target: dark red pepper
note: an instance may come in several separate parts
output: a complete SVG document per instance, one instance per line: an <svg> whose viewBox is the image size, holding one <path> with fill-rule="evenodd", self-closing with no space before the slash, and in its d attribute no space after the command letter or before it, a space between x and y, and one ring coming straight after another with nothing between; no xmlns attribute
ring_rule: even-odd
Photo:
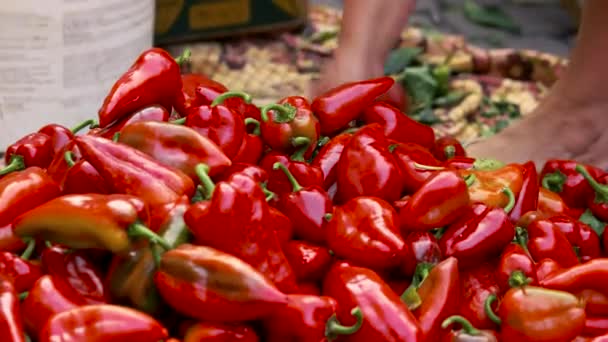
<svg viewBox="0 0 608 342"><path fill-rule="evenodd" d="M299 282L316 281L320 281L323 277L328 269L332 261L332 256L330 253L328 248L311 244L303 241L292 240L286 243L283 248L286 256L294 272L296 277Z"/></svg>
<svg viewBox="0 0 608 342"><path fill-rule="evenodd" d="M182 83L182 87L181 91L178 95L175 104L175 110L183 116L184 116L191 107L210 104L215 98L228 90L225 86L216 81L212 80L201 74L182 74L181 77Z"/></svg>
<svg viewBox="0 0 608 342"><path fill-rule="evenodd" d="M26 340L24 333L18 294L11 280L0 273L0 336L2 337L2 341L11 342L25 342Z"/></svg>
<svg viewBox="0 0 608 342"><path fill-rule="evenodd" d="M576 170L577 162L570 160L547 160L540 174L541 186L558 194L570 208L584 208L587 204L587 200L593 195L593 190L589 184L581 174ZM605 173L599 169L591 166L584 166L594 180Z"/></svg>
<svg viewBox="0 0 608 342"><path fill-rule="evenodd" d="M398 165L400 169L403 181L404 192L408 194L412 194L418 190L424 184L427 179L439 170L443 169L440 162L425 148L419 145L412 143L399 144L391 145L393 155L396 157Z"/></svg>
<svg viewBox="0 0 608 342"><path fill-rule="evenodd" d="M189 327L184 336L183 342L226 342L230 341L239 342L258 342L259 338L255 330L249 326L241 324L229 324L205 322L199 322Z"/></svg>
<svg viewBox="0 0 608 342"><path fill-rule="evenodd" d="M446 161L451 159L455 157L466 157L466 152L461 144L458 139L450 136L445 136L437 139L432 147L431 151L436 158L441 161Z"/></svg>
<svg viewBox="0 0 608 342"><path fill-rule="evenodd" d="M582 165L576 165L575 170L581 174L591 187L593 192L592 195L587 198L586 203L591 212L602 221L608 221L608 185L606 185L608 181L608 174L593 177L587 169ZM595 179L598 178L599 182Z"/></svg>
<svg viewBox="0 0 608 342"><path fill-rule="evenodd" d="M19 293L29 290L33 285L43 274L41 266L36 262L32 262L28 260L30 254L35 246L34 239L28 243L28 248L20 257L12 253L5 251L0 252L0 274L10 280L11 280L14 286L15 290Z"/></svg>
<svg viewBox="0 0 608 342"><path fill-rule="evenodd" d="M539 192L539 185L540 187L538 176L534 162L530 161L523 165L523 181L521 190L517 198L514 206L509 215L512 222L516 222L527 212L538 210Z"/></svg>
<svg viewBox="0 0 608 342"><path fill-rule="evenodd" d="M443 259L438 242L435 236L429 232L416 231L408 234L407 235L404 240L406 247L405 246L404 260L401 265L402 272L407 276L413 276L415 272L417 265L424 264L434 265L438 263Z"/></svg>
<svg viewBox="0 0 608 342"><path fill-rule="evenodd" d="M236 173L241 173L249 176L259 183L266 183L268 180L268 173L263 169L259 166L253 164L241 163L234 163L220 175L217 178L218 181L226 180L232 175Z"/></svg>
<svg viewBox="0 0 608 342"><path fill-rule="evenodd" d="M279 210L273 207L269 207L269 214L267 218L267 222L266 226L270 228L274 231L279 242L282 247L293 238L293 225L290 219Z"/></svg>
<svg viewBox="0 0 608 342"><path fill-rule="evenodd" d="M89 126L96 125L96 123L88 120L71 130L61 125L55 124L51 124L44 126L37 131L40 133L45 134L49 136L51 140L52 150L52 154L53 156L58 153L74 138L74 134L78 132L82 128Z"/></svg>
<svg viewBox="0 0 608 342"><path fill-rule="evenodd" d="M74 155L71 151L67 151L64 155L65 163L69 168L65 173L61 184L63 194L80 194L91 193L108 194L110 187L99 173L88 161L81 159L75 162L73 157Z"/></svg>
<svg viewBox="0 0 608 342"><path fill-rule="evenodd" d="M582 334L586 336L597 336L601 335L608 334L608 317L598 316L589 316L587 315L585 319L585 325Z"/></svg>
<svg viewBox="0 0 608 342"><path fill-rule="evenodd" d="M476 160L475 158L467 157L453 157L453 158L446 160L443 164L444 167L457 170L460 169L469 170L473 168L475 164Z"/></svg>
<svg viewBox="0 0 608 342"><path fill-rule="evenodd" d="M576 294L578 297L585 302L585 311L588 316L608 316L608 295L602 293L598 291L590 289L585 289Z"/></svg>
<svg viewBox="0 0 608 342"><path fill-rule="evenodd" d="M559 290L568 291L574 293L587 289L595 290L605 295L608 295L608 288L605 284L608 279L608 258L597 258L582 264L576 265L572 267L563 269L553 272L543 279L539 279L540 286Z"/></svg>
<svg viewBox="0 0 608 342"><path fill-rule="evenodd" d="M234 157L232 162L238 163L242 163L257 164L262 156L264 148L264 143L259 135L258 129L252 133L246 133L244 136L243 141L238 151ZM246 124L249 119L245 119ZM256 122L259 127L259 122L258 124L256 120Z"/></svg>
<svg viewBox="0 0 608 342"><path fill-rule="evenodd" d="M571 267L579 263L577 256L572 246L564 234L554 222L540 219L532 222L527 228L528 234L528 248L534 260L539 261L544 258L549 258L554 260L562 267Z"/></svg>
<svg viewBox="0 0 608 342"><path fill-rule="evenodd" d="M582 263L592 259L600 257L602 255L600 239L597 233L592 228L585 224L566 215L561 215L559 216L554 216L548 219L551 222L563 233L570 243L576 250L576 253L581 261Z"/></svg>
<svg viewBox="0 0 608 342"><path fill-rule="evenodd" d="M258 165L267 172L269 177L267 185L267 189L275 193L280 196L284 194L292 192L293 188L287 177L283 171L274 169L274 165L278 162L286 166L293 176L302 187L317 186L322 186L323 182L323 172L319 167L310 165L302 160L294 160L283 154L275 152L270 152L263 157Z"/></svg>
<svg viewBox="0 0 608 342"><path fill-rule="evenodd" d="M505 293L509 288L524 285L535 285L537 284L535 264L526 248L527 248L524 241L523 248L521 243L510 243L502 252L496 270L496 276L500 289Z"/></svg>
<svg viewBox="0 0 608 342"><path fill-rule="evenodd" d="M6 166L0 170L0 176L8 174L12 172L22 170L27 167L36 166L42 168L47 168L51 163L53 156L53 146L51 138L47 135L42 133L36 132L23 137L8 147L5 153L5 160Z"/></svg>
<svg viewBox="0 0 608 342"><path fill-rule="evenodd" d="M95 129L90 131L89 134L100 136L110 140L115 138L115 135L121 131L124 127L133 123L144 121L154 121L167 122L170 118L170 114L168 110L163 107L158 105L148 107L144 108L122 119L108 127Z"/></svg>
<svg viewBox="0 0 608 342"><path fill-rule="evenodd" d="M352 138L352 133L343 133L334 137L322 147L312 161L312 165L320 168L323 173L323 185L324 189L328 190L332 184L336 183L337 177L336 166L345 147L349 143Z"/></svg>
<svg viewBox="0 0 608 342"><path fill-rule="evenodd" d="M497 329L496 325L488 316L485 309L487 299L491 295L498 295L502 292L498 284L495 274L496 266L491 263L486 262L478 266L462 272L461 277L462 282L461 289L463 294L459 305L458 312L476 327L484 329ZM491 309L496 310L498 306L496 305Z"/></svg>

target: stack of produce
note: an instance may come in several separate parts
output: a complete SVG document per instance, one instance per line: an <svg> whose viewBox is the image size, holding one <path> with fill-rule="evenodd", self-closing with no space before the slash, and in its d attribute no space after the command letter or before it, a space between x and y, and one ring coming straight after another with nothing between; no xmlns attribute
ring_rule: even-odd
<svg viewBox="0 0 608 342"><path fill-rule="evenodd" d="M608 261L603 250L608 244L604 221L608 220L608 174L595 167L565 160L548 160L538 175L534 163L512 164L469 158L456 138L436 138L433 129L416 121L381 99L394 82L390 76L343 85L310 101L296 95L259 108L251 103L251 97L198 75L180 73L179 62L162 49L146 50L112 88L94 120L89 120L72 129L50 124L12 144L6 151L7 166L0 171L0 286L0 335L3 341L187 341L606 341L608 337Z"/></svg>

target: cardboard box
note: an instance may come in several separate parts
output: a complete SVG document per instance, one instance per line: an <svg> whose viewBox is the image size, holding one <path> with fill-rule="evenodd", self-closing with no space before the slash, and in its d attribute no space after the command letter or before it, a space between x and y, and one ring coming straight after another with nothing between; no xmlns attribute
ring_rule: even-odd
<svg viewBox="0 0 608 342"><path fill-rule="evenodd" d="M305 23L307 12L307 1L303 0L156 0L156 10L155 39L157 44L162 44L225 37L244 34L266 32L299 27Z"/></svg>

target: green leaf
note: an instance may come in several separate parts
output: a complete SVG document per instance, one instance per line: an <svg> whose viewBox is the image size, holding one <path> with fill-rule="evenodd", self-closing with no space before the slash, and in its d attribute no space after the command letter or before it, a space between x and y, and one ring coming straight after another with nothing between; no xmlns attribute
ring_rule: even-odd
<svg viewBox="0 0 608 342"><path fill-rule="evenodd" d="M478 5L474 0L466 0L463 8L465 17L477 24L483 26L491 27L508 31L512 33L519 34L521 33L521 29L517 23L506 13L501 8L494 6L485 6L485 7Z"/></svg>
<svg viewBox="0 0 608 342"><path fill-rule="evenodd" d="M421 123L428 125L432 125L441 122L441 120L435 114L432 108L428 107L424 107L417 110L416 110L412 116L414 119Z"/></svg>
<svg viewBox="0 0 608 342"><path fill-rule="evenodd" d="M601 221L593 215L589 208L580 216L579 221L588 225L589 226L601 237L605 229L606 223L605 223Z"/></svg>
<svg viewBox="0 0 608 342"><path fill-rule="evenodd" d="M451 71L450 67L446 65L441 65L436 67L432 71L432 75L436 81L439 94L444 95L448 93L449 89L449 83L450 79Z"/></svg>
<svg viewBox="0 0 608 342"><path fill-rule="evenodd" d="M444 96L435 99L433 104L436 106L441 107L448 107L456 105L460 103L465 97L469 95L469 94L470 93L462 91L456 90L448 93Z"/></svg>
<svg viewBox="0 0 608 342"><path fill-rule="evenodd" d="M495 125L494 127L494 131L497 133L501 131L505 128L509 126L509 120L498 120Z"/></svg>
<svg viewBox="0 0 608 342"><path fill-rule="evenodd" d="M408 66L422 53L422 49L415 47L404 47L392 51L385 62L384 69L384 74L387 75L397 74L402 72Z"/></svg>
<svg viewBox="0 0 608 342"><path fill-rule="evenodd" d="M431 105L437 92L438 85L429 68L425 66L421 67L413 67L405 69L403 76L403 81L408 93L412 99L415 107L426 107Z"/></svg>

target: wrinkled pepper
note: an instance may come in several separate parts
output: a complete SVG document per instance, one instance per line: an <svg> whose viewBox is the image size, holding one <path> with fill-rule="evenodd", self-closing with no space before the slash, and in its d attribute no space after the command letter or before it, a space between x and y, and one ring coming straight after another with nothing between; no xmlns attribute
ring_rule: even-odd
<svg viewBox="0 0 608 342"><path fill-rule="evenodd" d="M600 257L602 254L600 238L596 232L590 227L582 222L565 215L561 215L557 216L554 216L548 219L551 222L563 233L570 243L575 249L577 255L582 263L592 259Z"/></svg>
<svg viewBox="0 0 608 342"><path fill-rule="evenodd" d="M467 157L466 152L459 140L453 137L449 136L445 136L440 138L435 141L431 149L431 151L435 157L439 160L444 162L457 157Z"/></svg>
<svg viewBox="0 0 608 342"><path fill-rule="evenodd" d="M554 260L562 267L571 267L578 264L579 262L575 251L565 235L556 224L548 220L541 220L532 221L527 229L528 235L528 250L535 261L539 261L544 258L549 258Z"/></svg>
<svg viewBox="0 0 608 342"><path fill-rule="evenodd" d="M186 115L186 112L192 107L210 104L215 98L228 90L225 86L220 83L210 79L202 74L181 74L182 86L181 92L178 94L174 109L182 116Z"/></svg>
<svg viewBox="0 0 608 342"><path fill-rule="evenodd" d="M330 186L336 182L337 176L336 166L345 147L349 143L352 138L352 133L343 133L334 137L319 150L318 153L311 162L312 165L321 168L323 175L323 185L324 189L328 190Z"/></svg>
<svg viewBox="0 0 608 342"><path fill-rule="evenodd" d="M496 266L491 263L482 263L477 267L472 268L461 273L461 287L462 295L458 310L459 314L466 318L472 324L477 328L488 329L497 329L496 325L488 316L485 309L486 301L490 295L498 295L501 291L495 274Z"/></svg>
<svg viewBox="0 0 608 342"><path fill-rule="evenodd" d="M260 340L255 330L249 326L241 324L227 324L221 323L199 322L188 328L183 339L183 342L222 342L226 341L243 342L257 342Z"/></svg>
<svg viewBox="0 0 608 342"><path fill-rule="evenodd" d="M541 186L558 194L570 208L584 208L587 204L587 199L593 195L593 190L589 184L581 174L576 170L577 162L570 160L547 160L540 173ZM588 173L595 179L604 174L600 169L590 166L584 166Z"/></svg>
<svg viewBox="0 0 608 342"><path fill-rule="evenodd" d="M523 185L523 178L524 170L522 166L518 164L510 164L495 170L461 170L460 174L464 177L471 175L474 180L468 188L471 202L480 202L492 207L498 207L503 208L507 206L511 200L511 196L515 199L518 197ZM504 192L506 188L510 189L511 193Z"/></svg>
<svg viewBox="0 0 608 342"><path fill-rule="evenodd" d="M273 207L269 207L269 214L266 219L266 226L271 228L274 232L281 246L285 246L293 237L293 225L290 219L279 210Z"/></svg>
<svg viewBox="0 0 608 342"><path fill-rule="evenodd" d="M303 241L292 240L286 243L283 248L285 255L291 266L297 279L299 282L312 281L320 281L323 277L330 266L332 261L332 256L330 253L328 248L311 244Z"/></svg>
<svg viewBox="0 0 608 342"><path fill-rule="evenodd" d="M7 277L0 273L0 336L2 336L2 340L8 342L25 342L26 340L24 333L18 293L16 291L12 281Z"/></svg>
<svg viewBox="0 0 608 342"><path fill-rule="evenodd" d="M434 265L440 262L443 258L438 242L435 236L429 232L421 231L415 231L408 234L407 235L404 240L406 246L405 248L404 259L400 266L404 275L409 276L413 276L415 272L417 265L424 264Z"/></svg>
<svg viewBox="0 0 608 342"><path fill-rule="evenodd" d="M10 252L4 251L0 252L0 273L6 278L11 281L17 293L28 291L33 285L43 274L42 269L38 262L33 262L28 260L30 252L33 252L33 247L35 247L35 241L33 240L28 243L29 251L27 250L20 256L14 254Z"/></svg>
<svg viewBox="0 0 608 342"><path fill-rule="evenodd" d="M252 133L246 132L243 138L243 141L238 151L234 157L233 160L234 163L242 163L257 164L261 158L263 154L264 150L264 143L260 136L259 129L256 128ZM255 121L257 126L259 126L259 122ZM248 119L244 119L246 124Z"/></svg>
<svg viewBox="0 0 608 342"><path fill-rule="evenodd" d="M388 148L392 148L392 152L396 159L401 172L403 183L404 192L408 194L413 194L424 184L426 180L438 171L442 169L441 164L427 149L419 145L412 143L402 143L393 145Z"/></svg>
<svg viewBox="0 0 608 342"><path fill-rule="evenodd" d="M516 199L513 209L510 211L509 216L512 222L517 222L522 216L528 212L538 210L539 192L539 188L540 186L538 176L534 162L530 161L523 165L523 178L521 190Z"/></svg>

